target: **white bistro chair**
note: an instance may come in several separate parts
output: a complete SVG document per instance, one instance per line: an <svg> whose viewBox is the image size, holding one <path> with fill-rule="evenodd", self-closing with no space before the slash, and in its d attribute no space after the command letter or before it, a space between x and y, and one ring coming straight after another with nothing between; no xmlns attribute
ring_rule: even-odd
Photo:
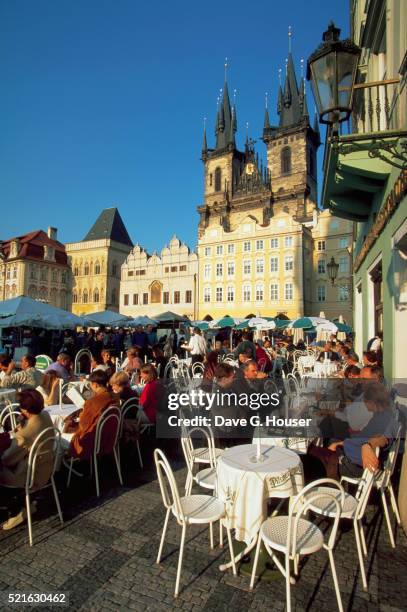
<svg viewBox="0 0 407 612"><path fill-rule="evenodd" d="M295 584L295 579L291 576L290 563L293 562L295 575L298 575L298 562L301 555L310 555L322 549L327 550L330 562L339 611L343 612L343 609L334 560L333 553L338 525L345 494L341 485L332 479L321 479L306 486L294 499L290 507L289 516L276 516L268 519L261 525L250 584L250 589L253 588L261 545L263 544L276 565L282 573L286 580L286 600L287 612L291 612L291 584ZM328 539L325 544L323 532L315 525L304 517L310 508L312 503L316 503L320 498L330 505L335 519ZM336 486L333 493L319 490L320 486L326 484ZM283 553L285 557L285 567L280 561L274 551Z"/></svg>
<svg viewBox="0 0 407 612"><path fill-rule="evenodd" d="M166 512L156 563L160 563L170 513L173 514L182 530L174 596L178 597L186 532L187 525L209 525L210 533L210 547L214 549L213 532L213 523L219 521L225 517L225 504L214 496L204 495L187 495L180 498L174 475L165 455L159 448L154 451L154 456L161 493ZM227 528L228 541L234 576L236 572L231 534L229 528Z"/></svg>
<svg viewBox="0 0 407 612"><path fill-rule="evenodd" d="M136 413L135 422L138 427L139 434L141 428L139 412L140 410L139 402L137 398L130 398L124 402L121 407L121 416L120 437L121 440L123 433L124 422L128 412L133 411ZM139 461L140 467L143 468L143 464L140 447L139 440L140 439L136 439L136 444Z"/></svg>
<svg viewBox="0 0 407 612"><path fill-rule="evenodd" d="M214 441L208 429L201 427L196 427L189 430L187 435L181 436L181 443L185 459L187 465L188 473L185 488L186 495L190 495L192 490L193 482L195 482L204 489L215 490L216 482L216 459ZM192 434L196 434L199 432L206 441L207 445L209 458L209 467L203 468L194 474L194 448L192 440Z"/></svg>
<svg viewBox="0 0 407 612"><path fill-rule="evenodd" d="M0 413L0 425L1 431L5 431L5 426L9 418L10 420L10 428L13 430L17 427L17 420L21 415L19 408L20 407L19 403L11 403L4 407Z"/></svg>

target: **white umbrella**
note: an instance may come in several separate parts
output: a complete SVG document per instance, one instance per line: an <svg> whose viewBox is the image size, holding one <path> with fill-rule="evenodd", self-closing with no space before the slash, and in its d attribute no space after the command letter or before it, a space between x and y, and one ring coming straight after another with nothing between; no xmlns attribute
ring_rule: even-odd
<svg viewBox="0 0 407 612"><path fill-rule="evenodd" d="M294 328L293 340L293 344L297 345L299 342L304 340L304 335L303 328Z"/></svg>
<svg viewBox="0 0 407 612"><path fill-rule="evenodd" d="M253 328L253 327L257 329L258 331L265 330L270 330L275 329L276 325L275 321L265 319L260 317L254 317L249 320L248 325L249 327Z"/></svg>

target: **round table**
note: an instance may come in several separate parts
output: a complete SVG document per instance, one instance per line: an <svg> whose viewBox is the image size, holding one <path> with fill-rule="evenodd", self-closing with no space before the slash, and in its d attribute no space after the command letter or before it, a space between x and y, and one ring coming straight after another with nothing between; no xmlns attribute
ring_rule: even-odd
<svg viewBox="0 0 407 612"><path fill-rule="evenodd" d="M288 498L297 494L303 488L303 471L301 462L298 454L288 449L274 446L261 445L262 462L252 461L256 456L257 445L245 444L226 449L217 461L217 496L225 502L226 510L226 516L224 520L230 528L235 530L235 539L246 542L247 546L234 560L238 561L255 546L259 530L261 525L267 517L267 498ZM220 567L221 570L227 569L229 564Z"/></svg>

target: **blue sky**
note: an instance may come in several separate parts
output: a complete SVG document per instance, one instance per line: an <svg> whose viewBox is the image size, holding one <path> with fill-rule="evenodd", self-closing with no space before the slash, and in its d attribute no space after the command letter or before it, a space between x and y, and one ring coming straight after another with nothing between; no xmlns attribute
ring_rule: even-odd
<svg viewBox="0 0 407 612"><path fill-rule="evenodd" d="M192 247L196 245L198 216L195 208L203 199L203 168L200 159L203 117L207 117L209 147L213 142L216 100L224 79L224 57L229 57L228 90L237 89L238 146L243 146L248 121L252 138L259 139L263 123L265 91L269 91L269 107L274 121L279 68L284 68L288 45L288 24L293 28L292 49L296 67L315 49L330 18L348 35L348 0L305 0L243 2L185 1L138 2L134 0L2 0L0 7L0 173L1 239L51 225L58 227L60 241L81 241L102 209L117 205L134 243L138 241L149 250L160 249L175 233ZM256 150L265 159L265 145L259 140ZM309 93L309 108L315 107Z"/></svg>

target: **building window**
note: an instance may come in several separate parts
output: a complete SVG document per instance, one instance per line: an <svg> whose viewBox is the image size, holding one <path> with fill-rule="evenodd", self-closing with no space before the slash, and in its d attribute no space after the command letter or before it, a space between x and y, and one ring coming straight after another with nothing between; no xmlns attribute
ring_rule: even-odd
<svg viewBox="0 0 407 612"><path fill-rule="evenodd" d="M285 259L285 271L292 271L293 269L293 256L286 256Z"/></svg>
<svg viewBox="0 0 407 612"><path fill-rule="evenodd" d="M6 274L7 281L8 280L11 278L11 270L8 266Z"/></svg>
<svg viewBox="0 0 407 612"><path fill-rule="evenodd" d="M89 272L90 270L88 262L86 262L84 266L84 275L89 275Z"/></svg>
<svg viewBox="0 0 407 612"><path fill-rule="evenodd" d="M74 291L72 295L72 299L73 303L77 303L78 301L78 297L76 292Z"/></svg>
<svg viewBox="0 0 407 612"><path fill-rule="evenodd" d="M250 252L251 250L251 242L249 241L244 241L243 246L243 251L246 252Z"/></svg>
<svg viewBox="0 0 407 612"><path fill-rule="evenodd" d="M215 170L215 191L217 192L221 191L222 176L222 172L220 167L217 167Z"/></svg>
<svg viewBox="0 0 407 612"><path fill-rule="evenodd" d="M211 300L211 290L209 287L205 287L204 290L204 301L205 303L209 303Z"/></svg>
<svg viewBox="0 0 407 612"><path fill-rule="evenodd" d="M206 279L210 279L211 273L211 265L209 264L205 264L204 269L204 278Z"/></svg>
<svg viewBox="0 0 407 612"><path fill-rule="evenodd" d="M293 246L293 237L291 236L285 236L285 238L284 243L286 248L289 248Z"/></svg>
<svg viewBox="0 0 407 612"><path fill-rule="evenodd" d="M176 272L178 271L178 267L176 266L171 266L171 272Z"/></svg>
<svg viewBox="0 0 407 612"><path fill-rule="evenodd" d="M243 265L243 273L246 275L250 275L251 273L251 261L249 260L244 260Z"/></svg>
<svg viewBox="0 0 407 612"><path fill-rule="evenodd" d="M83 298L82 300L84 304L88 303L88 292L86 288L83 292Z"/></svg>
<svg viewBox="0 0 407 612"><path fill-rule="evenodd" d="M187 271L187 267L186 265L182 265L179 267L179 271L182 272L183 272Z"/></svg>
<svg viewBox="0 0 407 612"><path fill-rule="evenodd" d="M278 247L279 242L278 238L271 238L270 241L270 248L273 249L277 249Z"/></svg>
<svg viewBox="0 0 407 612"><path fill-rule="evenodd" d="M43 267L42 267L40 271L40 280L43 281L47 281L48 279L48 272L47 268Z"/></svg>
<svg viewBox="0 0 407 612"><path fill-rule="evenodd" d="M74 276L79 276L79 267L76 265L75 264L73 272ZM31 278L34 278L32 275Z"/></svg>
<svg viewBox="0 0 407 612"><path fill-rule="evenodd" d="M116 277L117 275L117 262L113 262L112 267L112 276Z"/></svg>
<svg viewBox="0 0 407 612"><path fill-rule="evenodd" d="M228 254L234 254L235 252L235 245L233 244L228 244Z"/></svg>
<svg viewBox="0 0 407 612"><path fill-rule="evenodd" d="M243 301L248 302L252 301L251 300L251 289L250 285L244 285L243 288Z"/></svg>
<svg viewBox="0 0 407 612"><path fill-rule="evenodd" d="M325 240L319 240L317 244L317 250L320 251L325 251L326 247L326 245Z"/></svg>
<svg viewBox="0 0 407 612"><path fill-rule="evenodd" d="M169 292L167 291L165 292L163 292L163 304L169 304Z"/></svg>
<svg viewBox="0 0 407 612"><path fill-rule="evenodd" d="M95 275L99 275L101 272L100 264L97 260L97 262L95 262L95 270L94 268ZM130 276L130 271L129 274Z"/></svg>
<svg viewBox="0 0 407 612"><path fill-rule="evenodd" d="M221 277L223 274L223 264L221 263L217 263L216 266L216 275L217 277Z"/></svg>
<svg viewBox="0 0 407 612"><path fill-rule="evenodd" d="M156 281L154 281L150 287L150 303L161 303L161 291L162 287L160 282Z"/></svg>
<svg viewBox="0 0 407 612"><path fill-rule="evenodd" d="M13 271L13 278L16 279L17 277L17 266L14 266ZM56 274L58 273L56 272L55 272Z"/></svg>
<svg viewBox="0 0 407 612"><path fill-rule="evenodd" d="M164 271L166 272L164 273L169 273L169 266L166 266Z"/></svg>
<svg viewBox="0 0 407 612"><path fill-rule="evenodd" d="M217 302L221 302L223 298L223 291L222 287L217 287L216 290L216 300Z"/></svg>
<svg viewBox="0 0 407 612"><path fill-rule="evenodd" d="M116 290L114 287L111 292L111 302L114 306L116 303Z"/></svg>
<svg viewBox="0 0 407 612"><path fill-rule="evenodd" d="M317 301L320 302L325 302L326 298L326 287L323 285L321 285L317 287Z"/></svg>
<svg viewBox="0 0 407 612"><path fill-rule="evenodd" d="M211 187L213 183L213 175L211 172L209 175L209 186Z"/></svg>
<svg viewBox="0 0 407 612"><path fill-rule="evenodd" d="M271 257L270 260L270 272L278 272L278 257Z"/></svg>
<svg viewBox="0 0 407 612"><path fill-rule="evenodd" d="M185 302L188 303L192 303L192 292L191 290L187 290L185 293Z"/></svg>
<svg viewBox="0 0 407 612"><path fill-rule="evenodd" d="M262 240L257 240L256 243L256 250L260 251L264 250L264 241Z"/></svg>
<svg viewBox="0 0 407 612"><path fill-rule="evenodd" d="M235 272L235 263L233 262L228 262L227 265L227 272L228 276L234 276Z"/></svg>
<svg viewBox="0 0 407 612"><path fill-rule="evenodd" d="M132 270L128 270L127 275L129 277L133 277L134 275L134 271Z"/></svg>
<svg viewBox="0 0 407 612"><path fill-rule="evenodd" d="M264 259L256 259L256 273L259 274L263 274L264 272Z"/></svg>
<svg viewBox="0 0 407 612"><path fill-rule="evenodd" d="M144 269L143 269L139 271L139 275L141 276L146 274L146 270Z"/></svg>
<svg viewBox="0 0 407 612"><path fill-rule="evenodd" d="M216 254L218 255L222 255L223 253L223 245L217 245L216 248Z"/></svg>
<svg viewBox="0 0 407 612"><path fill-rule="evenodd" d="M93 300L95 303L99 303L100 298L99 294L99 290L97 289L94 290Z"/></svg>
<svg viewBox="0 0 407 612"><path fill-rule="evenodd" d="M349 297L349 290L347 286L340 286L339 289L339 301L344 302L344 301L348 301Z"/></svg>
<svg viewBox="0 0 407 612"><path fill-rule="evenodd" d="M133 294L133 305L138 305L138 298L139 298L138 294Z"/></svg>
<svg viewBox="0 0 407 612"><path fill-rule="evenodd" d="M256 301L263 301L264 299L264 289L263 285L259 285L256 285L256 290L255 295Z"/></svg>
<svg viewBox="0 0 407 612"><path fill-rule="evenodd" d="M143 305L147 305L148 303L148 293L144 292L143 295Z"/></svg>
<svg viewBox="0 0 407 612"><path fill-rule="evenodd" d="M281 152L281 174L285 175L291 173L291 151L290 147L284 147Z"/></svg>
<svg viewBox="0 0 407 612"><path fill-rule="evenodd" d="M341 237L339 241L339 247L340 249L344 249L348 247L348 237Z"/></svg>
<svg viewBox="0 0 407 612"><path fill-rule="evenodd" d="M57 282L58 280L58 272L57 270L53 270L52 273L52 282ZM14 278L16 277L15 275Z"/></svg>
<svg viewBox="0 0 407 612"><path fill-rule="evenodd" d="M180 291L174 291L174 304L179 304L180 302Z"/></svg>
<svg viewBox="0 0 407 612"><path fill-rule="evenodd" d="M211 247L205 247L204 253L206 257L211 256Z"/></svg>
<svg viewBox="0 0 407 612"><path fill-rule="evenodd" d="M285 283L285 300L293 300L293 284L291 283Z"/></svg>
<svg viewBox="0 0 407 612"><path fill-rule="evenodd" d="M62 284L66 284L66 281L67 277L66 272L61 272L61 282Z"/></svg>
<svg viewBox="0 0 407 612"><path fill-rule="evenodd" d="M349 273L348 272L348 257L344 256L339 258L339 272L343 274Z"/></svg>
<svg viewBox="0 0 407 612"><path fill-rule="evenodd" d="M274 283L270 285L270 300L273 301L278 301L279 289L279 288L278 284Z"/></svg>
<svg viewBox="0 0 407 612"><path fill-rule="evenodd" d="M228 286L230 287L227 287L227 301L229 302L233 302L234 300L234 289L232 286Z"/></svg>
<svg viewBox="0 0 407 612"><path fill-rule="evenodd" d="M318 273L321 274L325 274L326 272L326 261L324 260L319 260L318 263Z"/></svg>

